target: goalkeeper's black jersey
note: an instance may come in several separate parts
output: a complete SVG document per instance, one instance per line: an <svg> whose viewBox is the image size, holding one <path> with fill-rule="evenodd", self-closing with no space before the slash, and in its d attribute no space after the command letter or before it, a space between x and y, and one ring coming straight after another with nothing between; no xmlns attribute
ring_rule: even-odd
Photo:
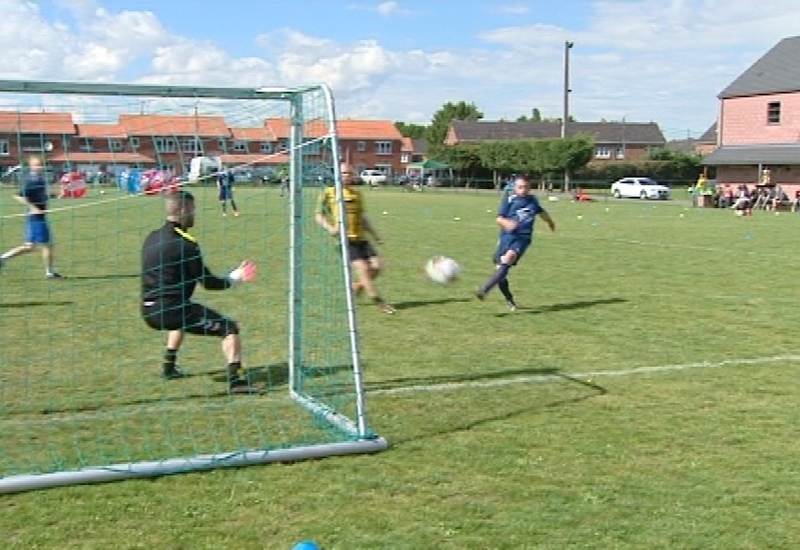
<svg viewBox="0 0 800 550"><path fill-rule="evenodd" d="M166 301L182 303L190 300L199 281L207 290L221 290L230 287L230 281L217 277L210 272L204 263L200 247L194 238L174 222L167 221L161 228L150 233L144 243L142 251L142 302Z"/></svg>

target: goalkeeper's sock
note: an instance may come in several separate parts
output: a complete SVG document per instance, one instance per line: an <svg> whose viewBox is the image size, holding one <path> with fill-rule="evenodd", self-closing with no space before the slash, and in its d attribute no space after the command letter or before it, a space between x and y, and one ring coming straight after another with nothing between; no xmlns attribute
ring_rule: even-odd
<svg viewBox="0 0 800 550"><path fill-rule="evenodd" d="M232 382L240 377L240 373L242 366L240 361L237 361L228 363L227 369L228 379Z"/></svg>
<svg viewBox="0 0 800 550"><path fill-rule="evenodd" d="M178 351L179 350L167 348L165 351L164 356L163 368L165 372L170 371L176 370L176 363Z"/></svg>

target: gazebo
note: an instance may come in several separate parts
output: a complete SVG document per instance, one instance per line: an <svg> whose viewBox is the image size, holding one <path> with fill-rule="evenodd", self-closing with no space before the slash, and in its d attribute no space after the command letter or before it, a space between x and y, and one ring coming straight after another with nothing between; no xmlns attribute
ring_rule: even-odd
<svg viewBox="0 0 800 550"><path fill-rule="evenodd" d="M422 182L426 174L430 175L434 181L441 179L442 173L446 173L451 182L453 178L452 167L448 164L431 159L419 162L409 163L406 167L406 174L410 179Z"/></svg>

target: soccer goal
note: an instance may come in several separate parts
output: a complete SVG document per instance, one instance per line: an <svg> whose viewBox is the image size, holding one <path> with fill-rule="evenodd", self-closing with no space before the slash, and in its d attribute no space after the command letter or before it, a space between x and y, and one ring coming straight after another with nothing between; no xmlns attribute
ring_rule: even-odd
<svg viewBox="0 0 800 550"><path fill-rule="evenodd" d="M0 494L73 484L95 483L227 467L383 451L389 444L368 425L356 317L343 242L323 231L314 221L315 202L323 186L335 185L342 206L334 99L326 86L254 89L16 81L0 80L0 254L25 242L25 209L13 198L27 177L30 157L42 160L50 197L47 217L53 237L54 266L64 279L47 278L40 250L3 260L0 272ZM212 272L222 276L244 259L254 260L258 270L256 282L219 292L197 289L194 299L234 319L240 327L246 376L268 390L262 395L231 395L219 338L186 335L177 362L189 377L165 381L161 376L166 334L150 329L141 318L141 252L145 236L165 223L164 197L179 188L188 189L196 199L196 223L192 231ZM235 207L220 200L216 181L223 170L232 176Z"/></svg>

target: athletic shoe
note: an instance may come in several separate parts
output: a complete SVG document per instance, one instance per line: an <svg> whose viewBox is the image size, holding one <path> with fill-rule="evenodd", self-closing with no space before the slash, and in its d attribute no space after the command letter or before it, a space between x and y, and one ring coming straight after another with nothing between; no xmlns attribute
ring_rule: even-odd
<svg viewBox="0 0 800 550"><path fill-rule="evenodd" d="M486 293L479 289L475 293L475 297L480 301L484 301L486 296Z"/></svg>
<svg viewBox="0 0 800 550"><path fill-rule="evenodd" d="M50 273L46 274L46 278L49 280L59 280L64 279L66 278L57 272L52 272L54 273Z"/></svg>
<svg viewBox="0 0 800 550"><path fill-rule="evenodd" d="M382 312L390 315L395 313L396 311L394 307L388 303L381 303L379 307Z"/></svg>
<svg viewBox="0 0 800 550"><path fill-rule="evenodd" d="M508 300L507 299L506 304L511 312L513 312L517 311L517 306L513 300Z"/></svg>
<svg viewBox="0 0 800 550"><path fill-rule="evenodd" d="M170 380L184 378L189 376L177 367L164 367L162 373L162 377L166 380Z"/></svg>

